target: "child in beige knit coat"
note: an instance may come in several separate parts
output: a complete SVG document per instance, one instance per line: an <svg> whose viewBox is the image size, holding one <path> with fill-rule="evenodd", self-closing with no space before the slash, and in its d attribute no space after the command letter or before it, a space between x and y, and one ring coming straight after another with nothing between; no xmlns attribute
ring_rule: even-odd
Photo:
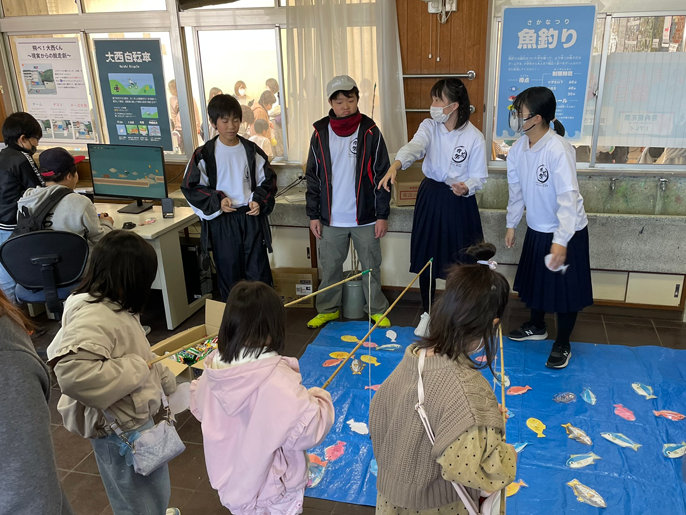
<svg viewBox="0 0 686 515"><path fill-rule="evenodd" d="M510 289L507 280L488 265L496 248L490 244L480 244L466 251L481 263L473 265L457 265L451 271L447 279L445 292L433 309L428 335L415 344L409 346L401 363L382 385L372 400L370 412L370 432L378 466L376 515L425 515L444 514L467 515L467 510L450 482L456 482L470 489L493 492L503 488L514 480L516 472L516 451L503 440L503 420L495 395L479 369L491 365L497 352L496 339L497 328L507 303ZM418 397L418 355L421 348L427 351L422 375L426 397L424 405L436 438L433 447L415 409ZM483 348L487 359L485 364L476 364L470 356Z"/></svg>

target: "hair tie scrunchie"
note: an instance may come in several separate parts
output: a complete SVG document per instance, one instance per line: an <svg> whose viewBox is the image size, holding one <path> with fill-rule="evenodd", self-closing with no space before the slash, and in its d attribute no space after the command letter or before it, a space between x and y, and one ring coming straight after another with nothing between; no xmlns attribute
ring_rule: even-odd
<svg viewBox="0 0 686 515"><path fill-rule="evenodd" d="M479 264L484 265L489 267L489 269L495 271L497 267L497 262L492 260L480 260L476 263Z"/></svg>

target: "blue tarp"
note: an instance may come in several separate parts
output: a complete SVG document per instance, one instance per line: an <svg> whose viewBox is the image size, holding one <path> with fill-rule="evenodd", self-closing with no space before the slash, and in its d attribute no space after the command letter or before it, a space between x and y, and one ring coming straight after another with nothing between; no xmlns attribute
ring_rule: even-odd
<svg viewBox="0 0 686 515"><path fill-rule="evenodd" d="M550 350L550 342L513 342L505 339L505 371L513 386L529 386L533 389L520 396L507 396L506 404L515 415L507 423L507 442L527 441L531 443L519 454L517 481L522 480L528 485L508 499L508 513L525 515L547 513L654 514L686 515L686 489L681 459L667 459L662 452L663 444L686 442L686 420L674 421L654 416L653 410L670 410L686 414L686 352L650 346L631 347L574 343L572 359L568 368L561 371L548 370L544 365ZM320 483L305 493L311 497L364 505L374 505L376 498L375 476L370 469L373 458L370 436L354 433L346 421L367 422L370 399L374 392L364 387L381 384L402 359L405 347L413 341L413 328L394 327L401 348L394 351L371 350L380 365L366 364L360 374L354 375L348 362L329 387L337 411L334 427L323 443L309 452L326 461L326 448L345 441L345 451L341 457L328 462ZM351 335L361 339L368 330L367 322L328 323L300 360L304 386L321 386L335 370L335 366L323 367L332 352L349 352L356 343L342 341L340 336ZM599 493L608 505L605 510L578 502L567 482L576 479ZM579 469L570 469L565 465L571 455L592 452L601 457L595 464ZM642 446L637 451L619 447L601 437L600 432L621 433ZM591 447L568 438L562 424L570 423L586 432L594 442ZM651 386L657 399L649 400L638 395L630 386L635 382ZM545 438L539 438L525 424L531 416L546 424ZM636 421L625 421L614 413L615 404L621 404L635 413ZM567 404L553 402L555 394L569 391L577 395L577 401ZM392 343L384 330L376 329L371 340L379 346ZM582 400L581 393L586 386L597 396L597 404L591 405ZM359 359L371 351L363 347L355 355ZM483 373L492 385L492 374L486 369ZM500 389L497 385L496 394L500 400Z"/></svg>

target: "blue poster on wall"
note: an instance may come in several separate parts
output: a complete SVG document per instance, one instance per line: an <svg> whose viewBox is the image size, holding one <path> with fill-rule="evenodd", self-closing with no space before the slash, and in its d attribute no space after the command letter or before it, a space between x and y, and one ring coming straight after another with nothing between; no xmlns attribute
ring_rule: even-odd
<svg viewBox="0 0 686 515"><path fill-rule="evenodd" d="M159 39L145 39L136 40L95 40L95 50L105 115L110 143L146 146L161 146L167 151L173 150L162 63L162 58Z"/></svg>
<svg viewBox="0 0 686 515"><path fill-rule="evenodd" d="M583 116L593 40L596 9L594 5L543 7L509 7L504 10L501 48L496 120L496 139L517 137L509 126L509 115L513 100L521 91L534 86L545 86L552 90L557 100L556 118L565 126L567 139L581 139Z"/></svg>

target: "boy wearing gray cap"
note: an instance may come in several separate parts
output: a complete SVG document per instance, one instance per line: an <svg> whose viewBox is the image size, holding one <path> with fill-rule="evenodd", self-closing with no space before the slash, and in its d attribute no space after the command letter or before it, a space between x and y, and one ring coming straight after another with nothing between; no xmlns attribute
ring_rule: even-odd
<svg viewBox="0 0 686 515"><path fill-rule="evenodd" d="M359 91L354 80L345 74L333 78L327 85L326 91L331 107L329 115L314 123L306 171L307 183L307 214L310 219L310 229L320 242L319 249L322 268L322 289L343 279L343 264L347 257L351 237L363 269L373 268L370 290L367 277L362 281L366 302L365 310L369 312L376 323L390 305L382 292L380 278L381 254L380 239L387 233L390 208L390 191L376 189L390 164L389 157L383 137L375 122L358 111ZM317 328L339 318L342 293L342 285L317 295L316 305L319 314L307 323L309 328ZM390 327L390 321L384 318L379 327Z"/></svg>

